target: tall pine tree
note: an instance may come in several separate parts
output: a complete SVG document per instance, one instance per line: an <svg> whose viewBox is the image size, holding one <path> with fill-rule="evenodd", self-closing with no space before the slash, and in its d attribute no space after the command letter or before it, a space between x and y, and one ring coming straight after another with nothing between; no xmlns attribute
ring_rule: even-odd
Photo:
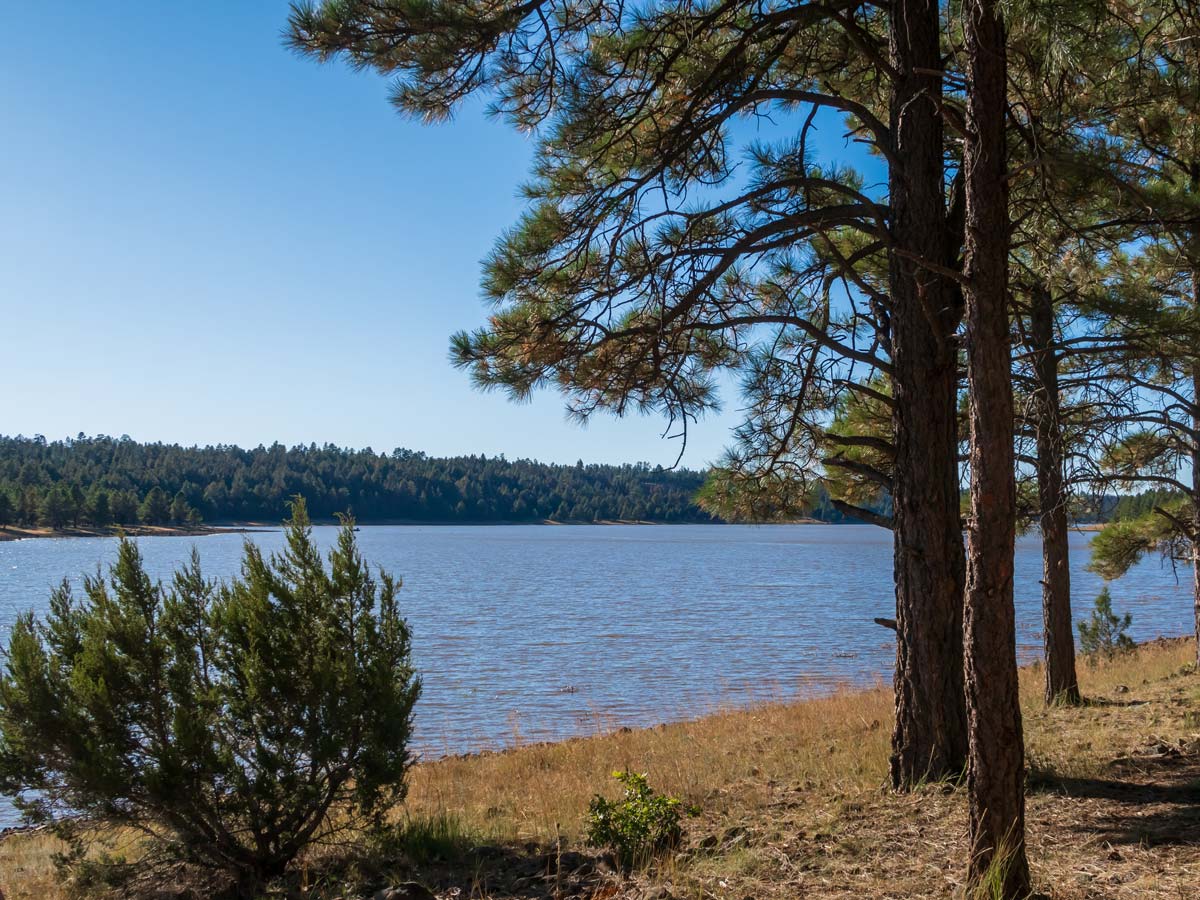
<svg viewBox="0 0 1200 900"><path fill-rule="evenodd" d="M396 77L393 100L404 113L444 120L467 97L482 93L513 125L538 132L538 148L527 213L499 243L486 266L483 286L497 307L486 328L454 338L454 355L482 386L505 388L520 399L543 384L559 387L580 419L599 411L657 410L681 428L716 403L713 372L730 370L746 379L750 414L726 463L730 481L750 486L803 482L820 466L814 442L844 393L860 391L872 371L889 378L895 460L894 517L898 646L892 773L897 788L961 773L967 749L962 667L963 549L959 516L956 340L963 305L951 271L961 243L961 190L947 200L940 11L935 0L898 0L883 17L874 4L854 0L796 5L653 3L635 8L554 1L508 7L482 2L387 3L341 0L297 8L291 19L291 44L323 60L337 56ZM814 122L841 113L853 138L870 146L889 167L887 205L868 192L856 172L815 158L811 146ZM791 125L791 133L775 144L752 140L736 123L769 115ZM863 266L884 255L884 284L863 278ZM747 177L737 171L742 155L751 160Z"/></svg>

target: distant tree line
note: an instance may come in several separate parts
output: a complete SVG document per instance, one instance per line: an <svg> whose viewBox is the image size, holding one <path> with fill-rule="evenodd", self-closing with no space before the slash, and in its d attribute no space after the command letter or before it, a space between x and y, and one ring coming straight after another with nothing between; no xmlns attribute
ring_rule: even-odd
<svg viewBox="0 0 1200 900"><path fill-rule="evenodd" d="M234 446L186 447L163 443L143 444L129 438L80 436L62 441L0 436L0 527L40 525L57 529L82 526L195 525L205 522L274 521L281 519L292 496L305 495L314 516L329 518L349 510L361 522L404 520L436 522L629 521L676 522L719 522L723 519L701 507L713 488L709 472L669 469L644 463L620 465L560 465L482 456L439 458L401 448L386 454L316 444L287 448L279 444L247 450ZM837 501L823 483L814 486L798 514L795 508L761 507L739 520L792 521L799 515L826 523L864 522L863 515L890 517L893 503L886 490L859 500L859 509ZM1072 517L1081 524L1138 518L1176 495L1166 490L1150 490L1139 494L1082 496L1072 508Z"/></svg>
<svg viewBox="0 0 1200 900"><path fill-rule="evenodd" d="M78 482L60 482L47 485L29 484L0 484L0 528L16 525L25 527L46 526L56 530L87 525L97 527L142 525L199 525L204 517L180 491L172 496L160 486L154 486L141 495L134 489L118 490L94 484L85 490Z"/></svg>
<svg viewBox="0 0 1200 900"><path fill-rule="evenodd" d="M1141 518L1153 513L1158 507L1168 507L1181 501L1184 497L1180 492L1169 489L1153 489L1134 494L1127 494L1117 498L1107 518L1112 521L1124 521Z"/></svg>
<svg viewBox="0 0 1200 900"><path fill-rule="evenodd" d="M41 437L0 437L0 524L43 525L58 528L83 525L192 524L201 521L277 521L284 516L289 498L303 494L314 517L327 518L349 510L361 522L392 520L450 522L646 520L660 522L709 522L715 519L692 500L704 481L704 472L666 469L644 463L623 465L558 465L477 455L437 459L405 448L386 453L313 444L288 448L280 444L249 449L232 446L189 447L83 434L74 439L50 442Z"/></svg>

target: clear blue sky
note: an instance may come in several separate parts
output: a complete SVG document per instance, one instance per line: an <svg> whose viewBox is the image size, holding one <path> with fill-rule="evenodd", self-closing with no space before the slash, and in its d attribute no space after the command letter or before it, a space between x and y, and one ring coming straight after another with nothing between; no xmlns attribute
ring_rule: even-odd
<svg viewBox="0 0 1200 900"><path fill-rule="evenodd" d="M527 173L529 141L470 109L449 125L429 127L399 118L386 101L386 84L378 77L296 58L280 44L288 4L267 0L184 3L120 0L111 3L17 4L6 11L7 46L0 56L0 197L0 343L4 373L0 395L0 433L66 437L81 431L183 443L332 443L383 450L404 446L438 455L479 452L555 460L674 462L679 445L660 438L664 423L653 418L597 419L584 430L566 421L559 396L546 392L529 405L514 405L498 394L480 394L447 361L448 335L483 322L477 263L521 209L515 190ZM738 417L736 396L729 395L725 412L694 427L684 465L701 467L717 457Z"/></svg>

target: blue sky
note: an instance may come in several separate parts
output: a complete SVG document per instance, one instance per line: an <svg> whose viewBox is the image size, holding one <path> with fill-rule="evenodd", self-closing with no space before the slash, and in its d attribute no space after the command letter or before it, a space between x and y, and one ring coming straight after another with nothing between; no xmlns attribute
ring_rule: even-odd
<svg viewBox="0 0 1200 900"><path fill-rule="evenodd" d="M661 439L664 423L653 418L599 419L584 429L565 421L561 398L546 392L526 406L475 391L447 361L448 335L483 322L477 263L521 209L515 191L529 169L530 141L469 108L452 124L430 127L399 118L389 106L383 79L297 58L281 46L288 4L271 0L181 3L119 1L105 4L18 4L5 13L9 39L0 60L0 196L0 314L4 378L0 401L0 433L65 437L81 431L184 443L332 443L383 450L404 446L438 455L478 452L554 460L674 462L679 444ZM716 459L738 417L736 396L728 395L725 411L694 426L683 465L700 467Z"/></svg>

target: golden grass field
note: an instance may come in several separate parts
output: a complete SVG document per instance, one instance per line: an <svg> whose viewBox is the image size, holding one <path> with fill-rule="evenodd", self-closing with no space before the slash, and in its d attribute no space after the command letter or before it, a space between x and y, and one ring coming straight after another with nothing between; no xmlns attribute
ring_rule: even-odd
<svg viewBox="0 0 1200 900"><path fill-rule="evenodd" d="M965 792L934 784L903 796L885 791L891 708L890 691L877 689L800 702L722 712L695 721L420 764L412 771L408 801L396 814L433 834L423 852L373 861L359 891L345 888L345 869L336 877L321 874L331 851L314 851L292 893L316 897L369 895L378 885L415 878L447 898L581 897L746 900L750 898L908 898L961 896L966 842ZM1041 703L1041 673L1035 666L1021 671L1029 777L1028 814L1029 853L1038 892L1055 900L1200 897L1200 677L1193 672L1191 641L1162 641L1096 667L1080 663L1086 706L1048 709ZM611 773L619 768L647 772L653 787L701 807L700 816L687 820L683 852L625 878L582 847L581 821L595 793L616 794ZM0 841L0 886L7 900L68 897L53 875L51 837L28 833Z"/></svg>

